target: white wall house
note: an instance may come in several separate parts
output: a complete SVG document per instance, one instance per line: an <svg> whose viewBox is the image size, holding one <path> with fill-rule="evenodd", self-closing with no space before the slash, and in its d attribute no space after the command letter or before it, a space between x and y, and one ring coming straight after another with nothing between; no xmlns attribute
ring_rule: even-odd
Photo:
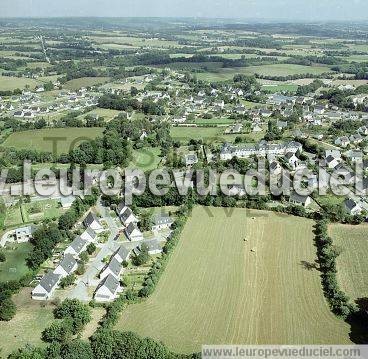
<svg viewBox="0 0 368 359"><path fill-rule="evenodd" d="M52 272L48 272L41 280L39 284L33 289L32 294L32 299L37 300L49 300L52 295L57 287L59 282L61 278L61 274L56 274Z"/></svg>
<svg viewBox="0 0 368 359"><path fill-rule="evenodd" d="M94 299L98 302L106 302L113 301L121 290L119 281L112 275L108 275L102 280L96 290L94 295Z"/></svg>

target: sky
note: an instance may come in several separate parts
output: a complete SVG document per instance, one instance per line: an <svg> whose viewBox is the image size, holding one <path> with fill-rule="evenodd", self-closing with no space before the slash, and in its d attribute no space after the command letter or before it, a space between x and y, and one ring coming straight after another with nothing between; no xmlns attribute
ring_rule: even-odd
<svg viewBox="0 0 368 359"><path fill-rule="evenodd" d="M103 17L191 17L227 18L282 20L332 21L337 20L368 20L368 0L362 0L0 0L0 17L67 17L71 16L86 17L96 16Z"/></svg>

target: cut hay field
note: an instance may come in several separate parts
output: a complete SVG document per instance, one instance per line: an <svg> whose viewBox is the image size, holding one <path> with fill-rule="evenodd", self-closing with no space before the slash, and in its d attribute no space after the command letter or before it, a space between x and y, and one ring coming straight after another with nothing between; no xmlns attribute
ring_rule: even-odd
<svg viewBox="0 0 368 359"><path fill-rule="evenodd" d="M52 129L32 130L30 131L16 132L10 135L3 144L4 147L10 147L18 149L30 149L47 152L53 152L53 141L57 140L57 154L68 153L71 148L88 139L92 139L102 134L104 128L50 128Z"/></svg>
<svg viewBox="0 0 368 359"><path fill-rule="evenodd" d="M121 330L132 330L143 336L151 337L164 342L172 350L185 353L199 351L202 344L296 344L349 343L349 326L331 313L323 295L318 271L313 268L316 258L316 250L313 244L312 221L263 211L249 211L242 209L227 210L220 208L208 208L196 207L183 232L180 240L153 295L144 302L132 305L125 309L116 327Z"/></svg>
<svg viewBox="0 0 368 359"><path fill-rule="evenodd" d="M107 82L111 78L105 77L84 77L82 78L74 79L69 81L65 83L64 87L67 89L75 91L78 90L83 87L88 87L100 84L103 84Z"/></svg>
<svg viewBox="0 0 368 359"><path fill-rule="evenodd" d="M54 307L49 304L41 303L31 299L31 288L25 288L19 293L12 297L17 307L17 312L14 318L8 322L0 322L0 328L1 336L0 341L1 353L1 357L6 357L13 351L28 344L39 346L44 346L41 340L41 334L44 329L51 324L53 317L52 311Z"/></svg>
<svg viewBox="0 0 368 359"><path fill-rule="evenodd" d="M307 66L291 64L272 64L268 65L252 66L247 67L231 68L223 68L215 72L206 72L195 74L199 80L210 81L226 81L232 79L235 74L239 74L252 75L257 74L265 76L284 76L300 74L311 74L318 75L327 72L331 72L330 67L320 66Z"/></svg>
<svg viewBox="0 0 368 359"><path fill-rule="evenodd" d="M329 226L330 235L334 243L341 252L341 253L337 259L337 267L338 271L337 276L340 285L343 291L354 301L359 298L368 298L368 284L367 280L368 276L368 263L367 259L368 249L368 226L364 224L356 226L337 224Z"/></svg>
<svg viewBox="0 0 368 359"><path fill-rule="evenodd" d="M32 89L34 89L38 84L39 86L39 82L33 79L3 76L0 75L0 91L12 91L16 89L24 89L27 85Z"/></svg>

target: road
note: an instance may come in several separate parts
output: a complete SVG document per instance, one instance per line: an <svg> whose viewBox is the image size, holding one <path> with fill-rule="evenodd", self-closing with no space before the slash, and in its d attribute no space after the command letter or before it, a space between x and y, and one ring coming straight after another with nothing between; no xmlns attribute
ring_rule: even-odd
<svg viewBox="0 0 368 359"><path fill-rule="evenodd" d="M109 208L103 207L99 200L96 207L99 212L108 225L110 233L108 240L104 243L97 246L101 249L100 250L96 257L86 264L87 269L84 275L80 276L78 279L76 287L72 291L68 297L78 299L82 301L87 301L91 300L91 293L88 293L88 287L93 285L93 287L97 286L100 281L96 277L101 270L104 266L103 259L111 255L118 249L121 244L115 241L115 237L117 236L120 229L115 221L111 216L109 212Z"/></svg>

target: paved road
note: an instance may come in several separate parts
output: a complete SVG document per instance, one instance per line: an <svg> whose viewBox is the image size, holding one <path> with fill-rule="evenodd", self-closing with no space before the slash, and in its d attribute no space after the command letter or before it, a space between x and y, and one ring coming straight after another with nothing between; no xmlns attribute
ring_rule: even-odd
<svg viewBox="0 0 368 359"><path fill-rule="evenodd" d="M109 208L103 207L100 202L97 204L97 208L102 217L102 219L106 221L109 227L110 235L107 242L98 246L100 250L96 257L91 260L87 265L86 273L78 278L77 284L68 297L78 299L82 301L87 301L91 300L91 296L88 292L88 286L97 286L100 281L96 277L101 270L105 264L102 262L105 257L110 256L118 249L120 244L115 241L115 237L117 236L120 229L114 219L110 215Z"/></svg>

